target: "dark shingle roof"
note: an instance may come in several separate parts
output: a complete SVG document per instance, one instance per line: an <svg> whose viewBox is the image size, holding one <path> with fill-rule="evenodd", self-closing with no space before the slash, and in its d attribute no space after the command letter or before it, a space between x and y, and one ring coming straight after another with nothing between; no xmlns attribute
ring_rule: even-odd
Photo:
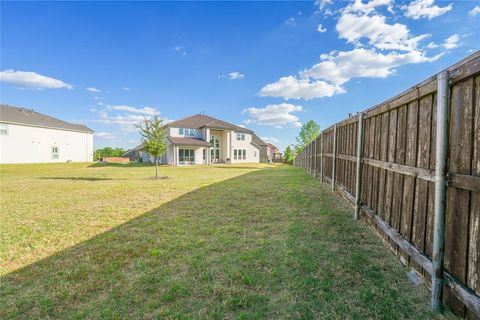
<svg viewBox="0 0 480 320"><path fill-rule="evenodd" d="M205 115L198 114L191 116L175 121L171 122L166 125L169 127L175 127L196 128L200 128L205 127L213 129L232 130L237 132L252 133L252 131L248 129L240 127L218 119Z"/></svg>
<svg viewBox="0 0 480 320"><path fill-rule="evenodd" d="M69 123L43 114L37 112L30 109L20 108L8 105L3 105L3 103L0 107L0 122L24 125L29 126L33 126L56 129L84 132L88 132L93 133L93 130L83 125Z"/></svg>
<svg viewBox="0 0 480 320"><path fill-rule="evenodd" d="M193 146L213 146L208 142L201 139L195 138L172 137L171 137L168 137L168 139L171 143L176 145Z"/></svg>
<svg viewBox="0 0 480 320"><path fill-rule="evenodd" d="M260 146L264 146L268 144L265 142L260 138L256 135L254 134L252 137L252 142L257 145Z"/></svg>

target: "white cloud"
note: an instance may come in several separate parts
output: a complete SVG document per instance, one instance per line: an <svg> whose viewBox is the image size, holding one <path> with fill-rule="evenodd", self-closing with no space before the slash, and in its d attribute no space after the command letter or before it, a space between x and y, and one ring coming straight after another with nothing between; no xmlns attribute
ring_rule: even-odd
<svg viewBox="0 0 480 320"><path fill-rule="evenodd" d="M222 74L217 77L219 79L237 80L240 80L244 78L245 76L245 75L237 71L236 71L226 74Z"/></svg>
<svg viewBox="0 0 480 320"><path fill-rule="evenodd" d="M131 88L127 87L124 86L120 88L125 91L130 91L130 89Z"/></svg>
<svg viewBox="0 0 480 320"><path fill-rule="evenodd" d="M319 24L318 23L317 28L316 30L320 33L323 33L327 31L327 30L326 28L321 25L323 24Z"/></svg>
<svg viewBox="0 0 480 320"><path fill-rule="evenodd" d="M10 83L22 88L47 89L56 89L60 88L73 89L73 86L64 82L60 80L39 74L34 72L22 71L17 71L10 69L0 72L0 81Z"/></svg>
<svg viewBox="0 0 480 320"><path fill-rule="evenodd" d="M112 105L114 106L108 105L108 109L112 110L123 111L150 116L159 115L159 111L154 108L148 107L138 108L130 106L122 105Z"/></svg>
<svg viewBox="0 0 480 320"><path fill-rule="evenodd" d="M87 91L96 93L100 93L102 91L98 89L93 87L89 87L85 89L87 90Z"/></svg>
<svg viewBox="0 0 480 320"><path fill-rule="evenodd" d="M278 143L280 141L277 138L273 137L260 137L263 141L268 142L274 143Z"/></svg>
<svg viewBox="0 0 480 320"><path fill-rule="evenodd" d="M325 7L333 2L333 0L316 0L314 4L321 10L325 8Z"/></svg>
<svg viewBox="0 0 480 320"><path fill-rule="evenodd" d="M413 64L434 61L441 56L428 57L419 51L414 51L403 53L392 52L385 54L377 52L373 49L368 50L363 48L358 48L351 51L332 52L328 54L321 55L321 62L315 65L311 68L300 73L301 77L306 78L321 79L338 86L342 85L353 78L386 78L394 73L396 67L407 64Z"/></svg>
<svg viewBox="0 0 480 320"><path fill-rule="evenodd" d="M452 49L458 47L459 45L460 36L457 34L453 34L453 35L447 38L444 42L443 47L446 49Z"/></svg>
<svg viewBox="0 0 480 320"><path fill-rule="evenodd" d="M232 80L242 79L244 78L244 74L241 73L236 71L237 72L233 72L229 73L229 79Z"/></svg>
<svg viewBox="0 0 480 320"><path fill-rule="evenodd" d="M103 97L95 96L94 97L93 96L94 100L103 100L104 98Z"/></svg>
<svg viewBox="0 0 480 320"><path fill-rule="evenodd" d="M320 62L296 75L285 76L273 83L268 84L260 90L260 96L284 97L286 99L310 99L324 97L329 97L346 92L344 84L354 78L385 78L395 73L397 67L408 64L415 64L432 62L440 58L444 54L430 55L425 50L442 47L451 48L458 46L458 35L450 37L441 45L431 42L422 48L421 42L432 35L428 34L413 35L406 24L388 22L386 16L377 12L378 8L386 6L387 11L393 13L393 0L373 0L366 2L355 0L339 11L340 15L336 27L340 39L344 39L355 46L354 50L340 52L334 51L320 56ZM329 1L315 4L319 7L327 5ZM324 28L319 24L318 29Z"/></svg>
<svg viewBox="0 0 480 320"><path fill-rule="evenodd" d="M350 11L345 10L342 14L337 23L336 28L339 33L340 38L346 39L349 42L354 44L358 47L364 46L361 42L362 39L368 39L369 45L382 50L398 50L407 51L416 50L420 41L430 36L429 34L425 34L417 36L411 36L407 26L399 23L391 24L387 24L385 16L376 14L371 15L354 13L350 13Z"/></svg>
<svg viewBox="0 0 480 320"><path fill-rule="evenodd" d="M472 10L468 12L469 15L473 17L474 16L478 14L480 14L480 6L475 6Z"/></svg>
<svg viewBox="0 0 480 320"><path fill-rule="evenodd" d="M101 140L108 140L115 139L115 136L113 134L106 132L97 132L93 134Z"/></svg>
<svg viewBox="0 0 480 320"><path fill-rule="evenodd" d="M260 96L282 97L286 99L303 99L307 100L315 98L326 97L330 97L336 94L346 92L341 88L323 81L312 81L308 79L299 79L293 76L281 77L277 82L268 84L261 89Z"/></svg>
<svg viewBox="0 0 480 320"><path fill-rule="evenodd" d="M405 16L412 18L416 20L422 18L426 18L430 20L435 17L441 16L452 9L452 5L451 3L444 7L440 7L434 4L434 0L416 0L406 5L401 7L405 12Z"/></svg>
<svg viewBox="0 0 480 320"><path fill-rule="evenodd" d="M281 127L288 124L294 127L301 126L298 116L291 114L293 113L303 111L302 106L285 103L269 105L263 108L259 108L251 107L243 110L242 113L247 113L250 118L244 122L247 123L255 123L259 125L268 125L277 127Z"/></svg>
<svg viewBox="0 0 480 320"><path fill-rule="evenodd" d="M98 102L97 105L102 106L104 106L106 104L102 102Z"/></svg>

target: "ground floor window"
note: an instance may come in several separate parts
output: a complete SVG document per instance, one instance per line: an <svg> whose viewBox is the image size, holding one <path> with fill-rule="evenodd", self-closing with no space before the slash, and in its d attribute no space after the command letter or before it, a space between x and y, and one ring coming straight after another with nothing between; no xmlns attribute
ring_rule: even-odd
<svg viewBox="0 0 480 320"><path fill-rule="evenodd" d="M193 149L179 149L179 161L182 163L191 162L195 162L195 150Z"/></svg>
<svg viewBox="0 0 480 320"><path fill-rule="evenodd" d="M51 152L52 156L52 159L58 159L59 157L59 150L58 146L52 146Z"/></svg>
<svg viewBox="0 0 480 320"><path fill-rule="evenodd" d="M246 150L244 149L234 149L234 160L246 160Z"/></svg>

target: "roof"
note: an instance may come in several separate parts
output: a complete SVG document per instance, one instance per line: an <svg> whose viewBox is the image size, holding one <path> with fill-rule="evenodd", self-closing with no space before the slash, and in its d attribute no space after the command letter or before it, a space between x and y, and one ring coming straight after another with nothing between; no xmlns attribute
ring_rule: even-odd
<svg viewBox="0 0 480 320"><path fill-rule="evenodd" d="M200 128L205 127L207 128L226 130L232 130L237 132L252 133L254 132L250 130L239 126L237 126L232 124L209 116L201 114L191 116L175 121L171 122L166 125L168 127Z"/></svg>
<svg viewBox="0 0 480 320"><path fill-rule="evenodd" d="M264 146L268 144L265 142L255 134L253 134L252 138L252 142L257 145L260 146Z"/></svg>
<svg viewBox="0 0 480 320"><path fill-rule="evenodd" d="M166 138L173 144L177 145L192 146L207 146L212 147L211 143L208 142L201 139L195 138L172 137L171 137Z"/></svg>
<svg viewBox="0 0 480 320"><path fill-rule="evenodd" d="M278 149L276 146L270 143L268 143L268 146L273 149Z"/></svg>
<svg viewBox="0 0 480 320"><path fill-rule="evenodd" d="M0 104L0 122L30 126L65 130L83 132L93 133L93 130L83 125L75 124L66 122L37 112L31 109L22 108L6 105Z"/></svg>

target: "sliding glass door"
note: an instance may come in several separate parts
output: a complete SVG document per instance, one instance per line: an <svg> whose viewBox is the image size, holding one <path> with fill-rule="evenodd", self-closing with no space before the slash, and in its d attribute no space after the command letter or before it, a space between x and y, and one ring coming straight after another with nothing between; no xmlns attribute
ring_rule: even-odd
<svg viewBox="0 0 480 320"><path fill-rule="evenodd" d="M188 149L180 148L179 151L179 164L184 164L182 165L189 164L195 164L195 150L193 149Z"/></svg>

